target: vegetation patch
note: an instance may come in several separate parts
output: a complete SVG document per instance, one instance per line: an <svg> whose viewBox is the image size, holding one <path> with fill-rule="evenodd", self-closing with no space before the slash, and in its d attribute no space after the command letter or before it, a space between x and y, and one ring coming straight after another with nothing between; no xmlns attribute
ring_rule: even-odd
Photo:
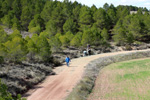
<svg viewBox="0 0 150 100"><path fill-rule="evenodd" d="M83 78L73 90L70 94L66 99L67 100L87 100L88 95L90 94L94 86L95 82L96 79L99 74L100 73L98 72L106 66L110 64L118 62L125 61L133 59L141 58L150 57L150 51L139 51L135 52L123 54L115 55L114 56L102 57L91 62L86 66L86 70L84 74ZM146 76L148 76L149 72L144 72L144 69L143 72L140 72L136 74L139 75L143 75L143 77ZM112 73L115 68L122 70L126 68L124 67L116 67L111 69L111 71ZM132 64L130 61L129 66L133 65ZM87 79L90 81L85 81L83 80ZM127 68L130 69L134 69L131 67ZM121 80L122 77L124 78L122 75L121 77L119 76ZM128 75L125 75L125 77L128 77ZM143 61L143 63L146 62L148 61ZM125 93L122 94L126 95ZM106 96L109 95L108 93ZM147 66L147 65L148 64L144 65ZM122 66L121 63L120 65ZM134 74L133 76L135 77ZM115 79L114 81L116 81ZM122 99L124 99L123 97ZM87 85L88 84L90 85ZM96 99L96 96L95 97Z"/></svg>
<svg viewBox="0 0 150 100"><path fill-rule="evenodd" d="M103 99L107 99L110 100L115 99L140 100L147 100L150 98L149 93L150 88L148 84L149 84L150 72L150 59L144 59L142 60L130 61L118 63L116 64L112 64L102 69L96 81L96 84L89 98L89 100ZM132 68L128 68L128 64L130 66L132 63ZM120 65L124 66L123 69L120 69ZM126 68L127 65L127 70ZM137 62L139 63L136 63Z"/></svg>
<svg viewBox="0 0 150 100"><path fill-rule="evenodd" d="M145 63L148 63L149 59L145 59L147 60L137 61L127 62L115 63L119 66L116 66L116 68L123 69L134 68L136 66L140 65L141 66L142 64L142 67L147 67L148 65L149 64L145 65ZM149 63L150 63L150 62L149 61ZM144 65L143 66L143 64L144 64Z"/></svg>
<svg viewBox="0 0 150 100"><path fill-rule="evenodd" d="M25 63L24 61L24 63L20 65L20 64L15 65L7 64L1 64L0 67L0 77L2 81L2 82L6 84L8 88L8 90L13 96L17 96L18 93L22 94L26 92L28 89L32 88L32 87L40 82L45 79L46 76L49 75L55 74L52 70L52 65L49 65L47 66L43 64L33 64Z"/></svg>

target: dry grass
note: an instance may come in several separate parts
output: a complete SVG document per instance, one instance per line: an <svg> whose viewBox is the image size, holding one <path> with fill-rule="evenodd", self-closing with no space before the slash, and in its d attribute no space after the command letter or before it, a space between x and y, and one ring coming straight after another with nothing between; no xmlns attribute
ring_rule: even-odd
<svg viewBox="0 0 150 100"><path fill-rule="evenodd" d="M89 97L88 100L149 100L150 98L150 76L150 59L146 59L142 60L141 59L139 60L135 60L123 62L112 64L106 67L101 70L98 77L96 81L95 87L94 87L93 91Z"/></svg>

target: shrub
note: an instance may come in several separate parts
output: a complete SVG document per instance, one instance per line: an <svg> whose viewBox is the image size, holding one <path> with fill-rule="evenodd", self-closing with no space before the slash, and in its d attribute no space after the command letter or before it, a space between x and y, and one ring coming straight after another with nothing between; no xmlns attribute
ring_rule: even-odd
<svg viewBox="0 0 150 100"><path fill-rule="evenodd" d="M0 64L4 62L4 60L2 56L0 56Z"/></svg>
<svg viewBox="0 0 150 100"><path fill-rule="evenodd" d="M27 100L25 98L21 99L21 95L18 95L17 98L13 98L11 94L7 91L7 86L1 82L1 79L0 81L0 100Z"/></svg>
<svg viewBox="0 0 150 100"><path fill-rule="evenodd" d="M128 50L132 50L131 46L129 45L125 45L125 49Z"/></svg>

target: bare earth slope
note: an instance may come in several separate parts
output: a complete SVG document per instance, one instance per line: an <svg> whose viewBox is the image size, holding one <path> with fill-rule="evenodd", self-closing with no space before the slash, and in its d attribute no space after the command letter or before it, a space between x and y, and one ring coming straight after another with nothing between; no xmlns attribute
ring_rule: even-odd
<svg viewBox="0 0 150 100"><path fill-rule="evenodd" d="M29 92L24 95L28 96L27 99L28 100L64 100L66 97L72 90L82 78L83 74L85 68L84 67L91 61L97 59L101 57L115 55L125 53L132 52L136 52L134 51L121 51L123 52L108 53L96 55L85 57L78 58L76 59L72 59L70 63L70 67L68 67L65 65L57 67L54 71L55 71L57 75L52 76L48 76L43 83L40 84L34 87L34 89L29 91ZM146 50L140 50L143 51L148 51ZM150 50L149 48L148 50Z"/></svg>

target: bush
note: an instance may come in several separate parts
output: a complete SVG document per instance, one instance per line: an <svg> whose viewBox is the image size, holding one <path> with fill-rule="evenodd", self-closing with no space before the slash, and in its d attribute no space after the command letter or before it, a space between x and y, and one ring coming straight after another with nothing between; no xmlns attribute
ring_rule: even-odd
<svg viewBox="0 0 150 100"><path fill-rule="evenodd" d="M1 55L0 58L0 64L4 62L4 59Z"/></svg>
<svg viewBox="0 0 150 100"><path fill-rule="evenodd" d="M125 49L128 50L132 50L131 46L129 45L125 45Z"/></svg>
<svg viewBox="0 0 150 100"><path fill-rule="evenodd" d="M11 94L7 91L7 86L1 82L1 79L0 81L0 100L27 100L25 98L21 99L21 95L18 95L17 98L13 98Z"/></svg>

